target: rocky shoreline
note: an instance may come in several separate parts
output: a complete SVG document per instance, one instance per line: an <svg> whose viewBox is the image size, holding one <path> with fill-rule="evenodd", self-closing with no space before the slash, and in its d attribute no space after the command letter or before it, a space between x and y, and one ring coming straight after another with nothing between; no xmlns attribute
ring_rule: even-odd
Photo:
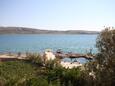
<svg viewBox="0 0 115 86"><path fill-rule="evenodd" d="M83 57L81 58L92 59L92 57L86 56L82 54L77 54L73 53L75 54L71 53L72 54L68 53L63 53L58 51L55 53L54 53L49 49L48 51L48 49L43 53L45 54L39 54L40 56L43 60L44 61L52 60L56 59L60 59L60 62L59 63L63 66L61 67L72 69L70 68L82 66L82 64L81 63L77 61L73 62L68 62L62 61L62 59L67 58L72 59L79 58ZM1 53L0 56L0 60L1 62L8 61L25 60L29 60L28 59L29 54L33 54L31 53L22 53L18 52L20 53Z"/></svg>

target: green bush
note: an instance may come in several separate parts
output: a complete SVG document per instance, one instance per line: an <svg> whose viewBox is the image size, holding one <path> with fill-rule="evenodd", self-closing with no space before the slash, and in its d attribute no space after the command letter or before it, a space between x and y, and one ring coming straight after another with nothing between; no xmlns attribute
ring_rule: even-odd
<svg viewBox="0 0 115 86"><path fill-rule="evenodd" d="M97 82L102 86L111 86L115 84L115 30L112 26L112 28L110 27L108 27L100 33L98 37L96 46L97 46L99 53L97 55L96 59L98 63L98 68L97 72L96 76L97 74L97 80L98 78Z"/></svg>
<svg viewBox="0 0 115 86"><path fill-rule="evenodd" d="M28 53L27 52L26 57L30 62L40 65L44 65L43 64L42 56L38 53Z"/></svg>
<svg viewBox="0 0 115 86"><path fill-rule="evenodd" d="M90 85L90 86L94 85L92 86L113 86L115 83L115 30L114 28L106 27L108 28L104 28L106 29L104 30L98 35L96 43L96 47L98 48L98 53L96 54L95 61L88 63L88 66L86 66L86 70L87 68L89 72L93 71L95 75L95 78L94 78L87 76L86 82L87 81ZM88 81L92 80L93 82L93 83Z"/></svg>
<svg viewBox="0 0 115 86"><path fill-rule="evenodd" d="M29 78L33 77L37 74L34 72L36 72L35 68L36 70L36 67L28 63L21 61L13 61L9 62L4 62L0 63L0 75L1 79L0 77L1 81L4 81L5 85L8 86L14 86L19 82L23 80L25 80Z"/></svg>
<svg viewBox="0 0 115 86"><path fill-rule="evenodd" d="M66 69L60 66L61 67L57 67L52 70L49 70L48 73L48 81L50 84L56 82L58 82L54 84L57 84L59 86L84 86L85 82L85 80L83 76L84 75L82 71L80 70L82 69L76 68L70 69Z"/></svg>
<svg viewBox="0 0 115 86"><path fill-rule="evenodd" d="M47 80L46 80L42 78L32 78L26 81L26 86L49 86Z"/></svg>

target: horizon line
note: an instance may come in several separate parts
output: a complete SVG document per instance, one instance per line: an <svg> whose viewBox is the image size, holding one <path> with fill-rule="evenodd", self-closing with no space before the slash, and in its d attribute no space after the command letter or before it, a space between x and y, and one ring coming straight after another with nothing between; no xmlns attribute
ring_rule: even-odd
<svg viewBox="0 0 115 86"><path fill-rule="evenodd" d="M98 31L100 30L91 30L79 29L69 29L65 30L61 29L63 30L57 29L59 30L55 29L50 29L40 28L34 27L22 26L5 26L1 25L0 27L6 28L10 27L11 29L11 27L14 28L12 27L21 28L34 29L43 30L56 31L90 31L97 32L101 32L103 30Z"/></svg>

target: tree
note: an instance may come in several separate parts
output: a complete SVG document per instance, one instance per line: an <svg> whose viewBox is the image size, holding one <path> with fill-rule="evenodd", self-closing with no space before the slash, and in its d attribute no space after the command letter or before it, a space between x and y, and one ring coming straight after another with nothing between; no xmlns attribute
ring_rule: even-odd
<svg viewBox="0 0 115 86"><path fill-rule="evenodd" d="M96 62L98 63L96 75L98 84L101 86L111 86L115 84L115 30L112 26L112 28L110 27L106 27L105 30L102 31L99 35L97 39L96 46L98 49L98 53L96 57Z"/></svg>

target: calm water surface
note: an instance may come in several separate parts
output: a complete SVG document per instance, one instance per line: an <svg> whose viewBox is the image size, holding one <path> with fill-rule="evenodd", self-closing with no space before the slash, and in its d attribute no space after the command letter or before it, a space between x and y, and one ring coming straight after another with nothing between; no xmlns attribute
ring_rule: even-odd
<svg viewBox="0 0 115 86"><path fill-rule="evenodd" d="M34 35L30 34L28 35L0 35L0 52L5 52L9 51L14 52L24 52L28 51L33 52L42 52L46 49L49 48L54 50L52 51L56 51L57 49L61 49L65 52L69 52L84 53L91 48L93 48L93 51L95 54L96 50L95 46L96 40L97 35Z"/></svg>

